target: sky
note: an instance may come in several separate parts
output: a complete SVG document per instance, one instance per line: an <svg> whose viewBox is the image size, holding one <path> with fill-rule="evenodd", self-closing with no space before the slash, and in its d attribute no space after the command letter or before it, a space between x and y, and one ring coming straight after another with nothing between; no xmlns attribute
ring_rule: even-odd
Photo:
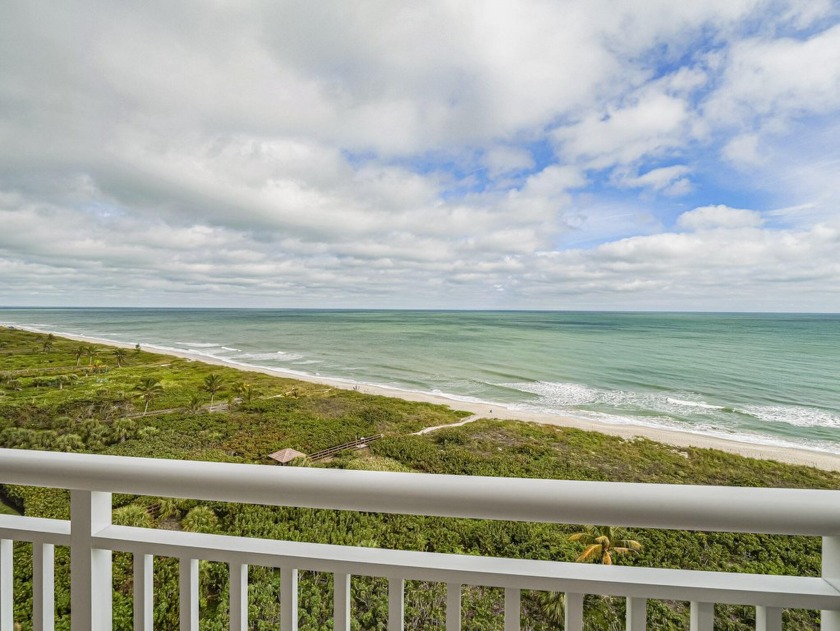
<svg viewBox="0 0 840 631"><path fill-rule="evenodd" d="M0 306L28 306L539 309L840 312L840 1L523 0L323 1L48 2L33 0L0 4Z"/></svg>

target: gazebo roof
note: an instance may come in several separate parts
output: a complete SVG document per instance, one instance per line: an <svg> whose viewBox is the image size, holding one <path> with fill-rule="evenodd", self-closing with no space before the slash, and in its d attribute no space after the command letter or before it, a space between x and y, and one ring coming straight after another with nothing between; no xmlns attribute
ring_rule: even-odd
<svg viewBox="0 0 840 631"><path fill-rule="evenodd" d="M291 448L285 448L269 455L268 457L282 464L286 464L295 459L301 457L305 457L306 454L303 453Z"/></svg>

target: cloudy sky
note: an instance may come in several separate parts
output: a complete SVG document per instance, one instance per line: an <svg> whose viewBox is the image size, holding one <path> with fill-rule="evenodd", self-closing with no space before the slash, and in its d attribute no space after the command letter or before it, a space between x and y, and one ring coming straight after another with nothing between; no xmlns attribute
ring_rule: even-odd
<svg viewBox="0 0 840 631"><path fill-rule="evenodd" d="M0 7L0 305L478 308L840 311L840 3L836 1L672 0L561 0L277 1L5 2Z"/></svg>

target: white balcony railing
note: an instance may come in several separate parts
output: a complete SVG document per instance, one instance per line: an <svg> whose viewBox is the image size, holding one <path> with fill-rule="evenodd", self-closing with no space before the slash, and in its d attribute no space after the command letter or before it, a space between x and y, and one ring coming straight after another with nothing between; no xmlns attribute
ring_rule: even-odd
<svg viewBox="0 0 840 631"><path fill-rule="evenodd" d="M288 468L0 449L0 482L71 489L70 521L0 515L0 631L12 631L12 541L33 542L33 619L36 630L54 628L53 546L71 547L71 630L100 631L112 628L112 550L134 554L134 629L152 630L152 567L154 555L180 559L180 629L198 630L198 559L229 564L231 629L248 629L247 577L249 565L281 568L281 630L297 629L297 571L310 570L334 574L334 629L350 630L350 575L385 577L389 582L389 631L403 629L404 580L413 579L446 583L446 631L461 629L461 586L476 585L505 588L505 631L520 629L520 589L566 592L566 631L583 629L583 594L600 594L627 598L627 631L645 630L647 598L691 601L691 630L712 631L715 602L756 606L759 631L780 631L784 608L822 609L822 630L840 631L840 491L742 488L585 482ZM438 516L711 531L822 536L823 544L822 577L778 576L551 562L314 544L116 526L112 524L112 494L116 493L258 504Z"/></svg>

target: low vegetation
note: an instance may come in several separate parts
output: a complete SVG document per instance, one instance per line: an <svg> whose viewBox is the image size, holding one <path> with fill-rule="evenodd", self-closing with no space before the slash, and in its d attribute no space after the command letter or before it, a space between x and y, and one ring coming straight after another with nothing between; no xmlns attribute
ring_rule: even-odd
<svg viewBox="0 0 840 631"><path fill-rule="evenodd" d="M840 475L809 468L748 459L712 450L675 448L645 440L627 440L596 433L523 423L485 420L420 436L412 434L425 427L454 423L466 415L449 409L214 366L133 349L118 353L112 348L0 327L0 447L269 464L266 455L287 446L307 454L363 436L383 434L369 449L344 453L318 466L352 469L545 478L840 489ZM821 543L815 538L634 529L630 532L594 526L516 523L253 506L117 495L113 520L121 524L339 544L569 561L577 559L647 566L779 574L818 575ZM59 518L69 517L68 492L8 485L0 488L4 511ZM331 577L305 571L300 578L300 629L331 629ZM383 579L353 578L354 629L386 629L388 587ZM201 563L202 629L227 629L227 571L224 565ZM443 628L444 585L408 583L406 629ZM464 630L500 630L503 596L498 589L469 587L464 592ZM278 628L279 570L252 567L249 592L253 608L260 612L253 629ZM177 628L177 561L156 559L155 628ZM562 617L563 595L527 592L523 598L523 628L535 631L556 628ZM15 544L15 618L24 630L31 629L31 546ZM115 553L115 629L131 629L131 558ZM623 599L588 596L585 603L588 630L623 628ZM687 629L688 603L650 601L649 628ZM69 629L68 552L57 550L57 629ZM755 628L753 609L718 605L716 630L739 631ZM816 612L786 611L786 628L818 629Z"/></svg>

